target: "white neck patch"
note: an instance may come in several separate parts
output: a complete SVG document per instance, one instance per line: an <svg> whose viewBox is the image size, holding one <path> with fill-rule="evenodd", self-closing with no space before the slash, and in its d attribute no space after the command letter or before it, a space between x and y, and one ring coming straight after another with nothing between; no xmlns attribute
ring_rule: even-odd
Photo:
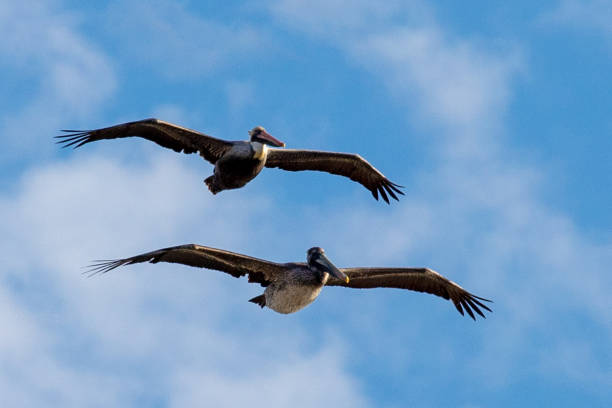
<svg viewBox="0 0 612 408"><path fill-rule="evenodd" d="M262 159L266 157L267 155L268 150L268 146L262 143L258 142L251 142L251 145L254 151L255 152L253 157L256 159Z"/></svg>

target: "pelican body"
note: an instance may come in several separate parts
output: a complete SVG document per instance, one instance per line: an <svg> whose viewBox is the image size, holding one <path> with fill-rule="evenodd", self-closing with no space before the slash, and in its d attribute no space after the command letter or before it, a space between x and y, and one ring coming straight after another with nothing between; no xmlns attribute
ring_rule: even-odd
<svg viewBox="0 0 612 408"><path fill-rule="evenodd" d="M330 273L337 278L347 282L349 278L334 266L324 254L323 250L318 247L313 247L308 252L308 264L298 263L291 263L285 264L286 270L285 274L277 274L272 277L263 294L250 300L251 302L259 304L262 308L266 306L275 311L284 314L294 313L311 304L318 296L330 277Z"/></svg>
<svg viewBox="0 0 612 408"><path fill-rule="evenodd" d="M319 295L324 286L341 286L361 289L383 287L405 289L433 294L452 301L459 312L463 315L465 310L475 321L474 312L485 318L481 309L491 311L482 301L488 302L489 300L475 296L431 269L425 268L345 268L339 269L327 258L323 249L317 246L307 250L307 263L276 263L218 249L192 244L162 249L124 259L105 261L98 261L92 265L89 271L91 275L108 272L120 266L145 262L168 262L223 271L237 278L247 275L250 283L258 283L265 288L264 293L249 300L262 307L267 307L279 313L286 314L297 312L312 303Z"/></svg>
<svg viewBox="0 0 612 408"><path fill-rule="evenodd" d="M347 177L361 184L369 190L377 201L379 196L389 204L389 197L398 200L397 194L403 194L398 185L390 181L374 167L360 156L355 154L305 150L281 149L285 144L271 136L262 126L256 126L249 133L250 139L246 141L227 141L218 139L190 129L152 118L93 130L62 130L68 134L56 136L64 147L72 146L76 148L88 143L100 140L139 136L177 152L192 153L198 152L203 158L215 166L213 175L204 180L210 191L214 194L224 190L241 188L258 175L264 167L277 168L289 171L299 171L310 170L326 172Z"/></svg>
<svg viewBox="0 0 612 408"><path fill-rule="evenodd" d="M285 276L280 279L272 280L265 290L263 294L250 300L252 302L258 304L262 307L265 306L279 313L286 314L297 312L312 303L319 295L329 276L326 272L323 277L308 267L303 265L295 264L293 268L288 270Z"/></svg>
<svg viewBox="0 0 612 408"><path fill-rule="evenodd" d="M215 194L223 190L241 188L258 175L264 167L266 162L269 145L277 147L281 147L285 144L277 140L267 133L264 128L258 126L250 131L251 141L241 141L233 142L231 148L215 162L214 174L204 180L211 192Z"/></svg>

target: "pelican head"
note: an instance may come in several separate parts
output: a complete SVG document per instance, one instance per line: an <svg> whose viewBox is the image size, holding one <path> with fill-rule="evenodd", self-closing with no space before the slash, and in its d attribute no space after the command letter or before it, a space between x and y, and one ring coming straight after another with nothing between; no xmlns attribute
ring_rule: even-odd
<svg viewBox="0 0 612 408"><path fill-rule="evenodd" d="M319 247L311 247L307 252L307 261L308 265L311 269L320 273L328 273L333 276L347 283L349 282L349 277L332 264L332 262L326 257L323 249Z"/></svg>
<svg viewBox="0 0 612 408"><path fill-rule="evenodd" d="M270 145L276 147L284 147L285 143L278 140L270 135L264 128L260 126L255 127L249 131L250 139L253 142L258 142L264 144Z"/></svg>

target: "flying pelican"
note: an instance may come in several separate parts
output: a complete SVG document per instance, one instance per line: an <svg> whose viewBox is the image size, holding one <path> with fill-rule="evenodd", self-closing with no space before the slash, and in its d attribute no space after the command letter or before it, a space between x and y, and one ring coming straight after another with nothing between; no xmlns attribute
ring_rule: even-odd
<svg viewBox="0 0 612 408"><path fill-rule="evenodd" d="M119 260L96 261L86 273L93 275L100 273L106 273L120 266L145 262L168 262L223 271L237 278L247 275L249 282L257 283L266 288L263 294L250 299L249 301L283 314L294 313L312 303L320 293L324 286L341 286L358 289L384 287L405 289L433 294L452 301L459 312L463 315L465 310L471 318L475 320L474 312L485 318L480 308L492 312L482 301L490 302L490 300L475 296L433 270L426 268L336 268L326 256L323 249L319 247L310 248L307 252L307 263L276 263L218 249L192 244L187 244L158 250Z"/></svg>
<svg viewBox="0 0 612 408"><path fill-rule="evenodd" d="M210 191L215 194L223 190L240 188L257 176L263 167L278 168L291 171L316 170L344 176L365 186L377 201L379 195L389 204L388 195L398 201L397 194L402 194L399 185L393 183L374 167L359 155L354 154L305 150L269 149L268 146L277 147L285 147L284 143L274 138L261 126L254 127L249 133L250 141L228 141L217 139L199 132L157 119L151 118L94 130L61 130L68 134L56 136L64 147L72 146L76 148L88 143L100 140L139 136L175 151L189 154L197 152L205 159L215 165L214 174L204 180Z"/></svg>

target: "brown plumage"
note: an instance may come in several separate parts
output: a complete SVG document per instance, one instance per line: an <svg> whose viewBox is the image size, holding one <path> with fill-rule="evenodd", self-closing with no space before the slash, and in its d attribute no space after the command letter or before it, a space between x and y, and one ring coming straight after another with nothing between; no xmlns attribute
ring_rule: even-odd
<svg viewBox="0 0 612 408"><path fill-rule="evenodd" d="M79 147L98 140L131 137L141 137L178 152L188 153L198 153L205 159L215 165L214 175L204 180L213 194L223 190L239 188L243 186L259 174L263 167L278 168L290 171L314 170L344 176L365 186L378 201L379 194L385 202L389 203L389 197L398 200L398 194L403 194L398 185L388 180L385 176L359 155L353 154L317 151L268 149L268 146L281 147L285 144L275 139L259 126L250 131L250 141L224 141L199 132L157 119L147 119L94 130L62 130L69 134L56 136L64 147Z"/></svg>
<svg viewBox="0 0 612 408"><path fill-rule="evenodd" d="M235 277L248 276L249 282L257 283L266 288L264 294L249 300L263 307L267 306L281 313L294 313L314 301L324 286L341 286L360 289L381 287L405 289L432 294L452 301L459 312L463 315L465 310L475 321L475 313L485 318L482 310L491 311L484 303L491 301L474 295L429 268L337 268L326 258L322 249L315 247L308 250L307 263L276 263L228 251L192 244L161 249L129 258L111 261L98 261L89 269L89 274L105 273L120 266L144 262L168 262L223 271Z"/></svg>
<svg viewBox="0 0 612 408"><path fill-rule="evenodd" d="M290 149L275 149L269 151L265 167L276 168L291 171L300 171L309 170L326 172L347 177L361 184L369 190L377 201L379 193L385 202L389 203L388 195L398 201L397 194L403 194L399 185L393 183L372 165L360 156L356 154Z"/></svg>
<svg viewBox="0 0 612 408"><path fill-rule="evenodd" d="M475 320L474 311L481 316L485 317L480 308L491 311L482 301L490 302L490 300L476 296L467 291L460 286L431 269L427 268L340 268L350 279L348 283L339 279L331 278L327 282L326 286L341 286L359 289L380 288L379 287L404 289L432 294L452 301L459 312L463 315L465 311Z"/></svg>
<svg viewBox="0 0 612 408"><path fill-rule="evenodd" d="M92 130L61 130L69 134L56 136L64 147L72 147L77 148L89 143L100 140L130 137L141 137L178 152L189 154L197 152L205 159L213 164L227 152L231 149L233 143L212 137L200 132L157 119L152 118L143 120L125 123L109 127Z"/></svg>
<svg viewBox="0 0 612 408"><path fill-rule="evenodd" d="M160 249L128 258L111 261L97 261L90 270L89 276L101 273L105 273L120 266L145 262L156 263L161 262L176 263L191 266L217 270L227 273L238 278L249 274L249 282L264 283L270 281L274 275L285 272L285 267L280 264L219 249L193 244L176 246Z"/></svg>

